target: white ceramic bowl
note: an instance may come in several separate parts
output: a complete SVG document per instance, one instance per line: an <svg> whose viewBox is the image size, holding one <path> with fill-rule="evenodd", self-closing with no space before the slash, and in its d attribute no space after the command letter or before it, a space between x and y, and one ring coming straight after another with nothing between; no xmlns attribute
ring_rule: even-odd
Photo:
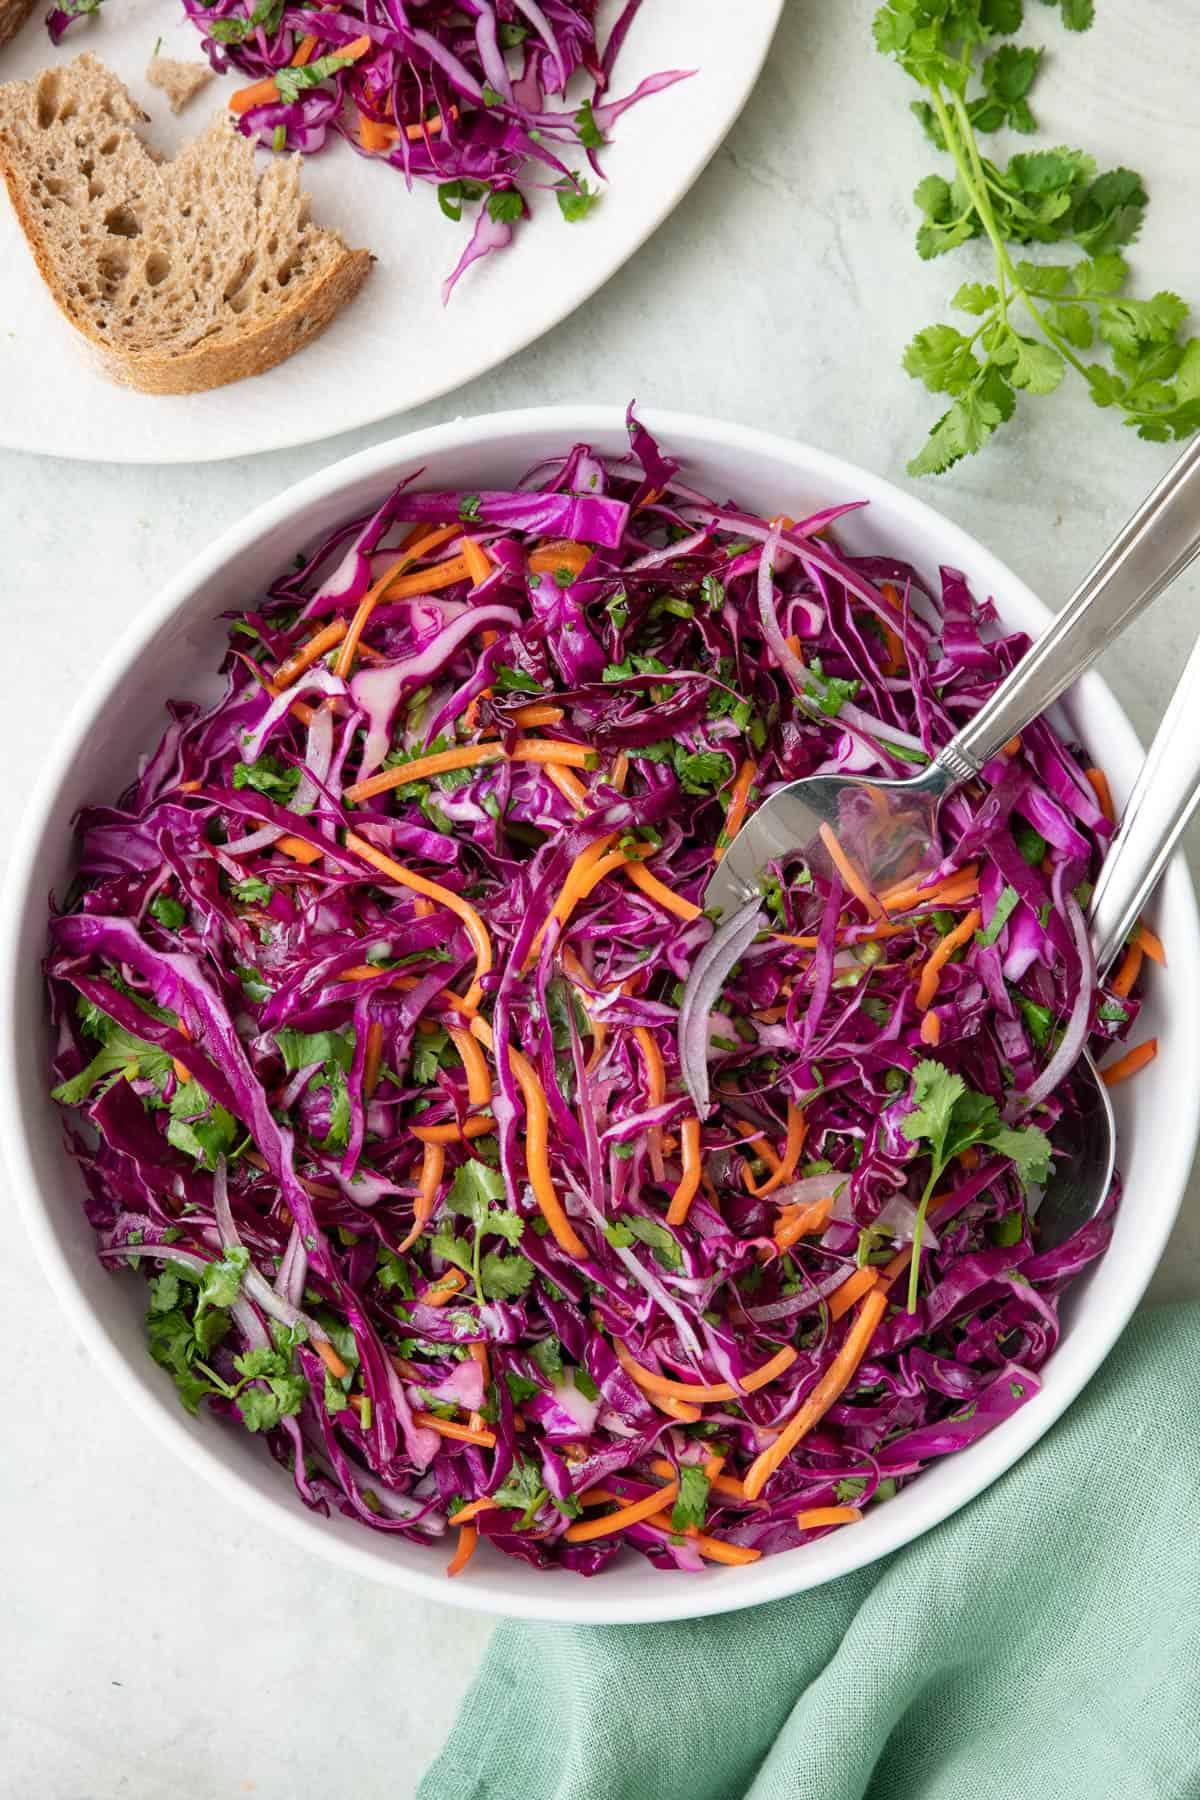
<svg viewBox="0 0 1200 1800"><path fill-rule="evenodd" d="M1142 1026L1160 1039L1154 1072L1115 1092L1126 1193L1109 1253L1075 1287L1063 1309L1064 1333L1036 1398L985 1439L937 1465L854 1528L739 1570L712 1567L701 1575L663 1574L633 1555L595 1579L544 1571L482 1551L464 1579L446 1582L443 1546L427 1549L307 1512L262 1443L211 1418L190 1419L143 1348L144 1286L100 1268L81 1206L82 1182L62 1146L62 1121L47 1095L46 1027L40 971L47 893L65 889L72 863L72 816L83 802L114 797L161 733L165 697L195 693L218 662L225 635L216 615L257 595L277 570L336 523L371 508L401 475L423 466L431 486L469 491L509 485L531 465L581 438L610 453L627 447L618 410L580 407L516 412L448 424L370 449L294 487L229 530L146 607L93 680L59 742L26 814L12 861L0 929L0 1129L20 1203L40 1259L73 1325L92 1356L165 1444L214 1485L216 1501L244 1505L264 1523L348 1569L468 1609L572 1622L629 1623L703 1615L760 1603L830 1580L896 1549L977 1495L1045 1432L1093 1374L1140 1300L1167 1240L1185 1185L1198 1130L1200 927L1186 866L1178 859L1168 870L1154 913L1172 958L1169 980L1151 977ZM847 548L890 552L932 572L943 561L964 569L977 597L994 596L1007 623L1037 632L1049 615L1030 591L972 538L905 493L820 451L737 426L651 412L646 419L700 486L762 512L801 515L837 499L866 497L871 505L839 522ZM1118 799L1128 790L1141 757L1132 729L1106 688L1091 676L1080 684L1069 707L1083 739L1102 749Z"/></svg>

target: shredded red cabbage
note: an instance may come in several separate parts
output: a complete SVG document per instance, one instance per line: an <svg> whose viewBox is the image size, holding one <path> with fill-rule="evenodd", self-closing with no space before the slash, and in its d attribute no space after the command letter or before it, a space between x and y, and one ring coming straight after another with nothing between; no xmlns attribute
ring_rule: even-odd
<svg viewBox="0 0 1200 1800"><path fill-rule="evenodd" d="M779 783L822 769L911 770L978 708L1026 648L951 568L931 583L919 569L838 549L835 511L790 527L699 494L630 414L631 455L614 461L579 445L510 493L432 494L415 471L371 516L340 527L230 624L221 700L173 703L163 738L119 803L83 815L76 888L51 920L55 1096L66 1105L102 1260L148 1278L147 1344L188 1405L262 1434L308 1506L427 1543L477 1501L469 1527L505 1554L593 1574L624 1550L685 1570L791 1548L828 1526L796 1523L816 1507L862 1512L1023 1405L1057 1339L1058 1294L1108 1243L1113 1205L1060 1249L1040 1252L1031 1207L1065 1098L1041 1082L1070 1038L1123 1036L1139 1002L1096 983L1079 925L1086 887L1111 832L1075 749L1040 720L943 808L941 863L928 898L892 895L884 928L833 880L777 868L757 932L737 920L737 965L683 1022L709 1080L701 1121L683 1078L680 1003L705 983L714 931L699 905L733 804L751 809ZM930 953L976 909L980 924L926 992Z"/></svg>
<svg viewBox="0 0 1200 1800"><path fill-rule="evenodd" d="M593 180L605 179L600 156L618 120L630 107L695 72L680 69L654 73L620 98L609 94L615 62L643 0L628 0L602 46L597 35L598 0L356 0L321 7L287 4L285 0L182 0L215 72L242 71L252 85L232 96L242 132L270 150L316 153L333 132L369 160L385 162L405 178L435 185L442 213L455 222L474 210L472 235L442 287L445 301L470 265L513 242L514 226L528 216L528 193L532 187L552 188L567 222L583 220L600 196ZM54 44L80 18L97 12L104 0L63 0L46 17Z"/></svg>

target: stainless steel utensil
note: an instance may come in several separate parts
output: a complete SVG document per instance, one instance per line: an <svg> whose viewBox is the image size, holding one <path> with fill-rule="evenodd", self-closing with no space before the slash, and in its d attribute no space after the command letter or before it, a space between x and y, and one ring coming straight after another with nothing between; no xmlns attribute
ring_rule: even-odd
<svg viewBox="0 0 1200 1800"><path fill-rule="evenodd" d="M800 856L811 866L828 867L829 832L872 889L884 888L936 863L936 829L939 804L949 790L977 774L986 762L1058 697L1192 561L1200 547L1200 440L1195 439L1137 511L1062 610L987 703L918 776L901 781L825 774L797 781L771 794L737 833L711 877L705 895L705 908L728 915L758 894L766 865L781 857Z"/></svg>

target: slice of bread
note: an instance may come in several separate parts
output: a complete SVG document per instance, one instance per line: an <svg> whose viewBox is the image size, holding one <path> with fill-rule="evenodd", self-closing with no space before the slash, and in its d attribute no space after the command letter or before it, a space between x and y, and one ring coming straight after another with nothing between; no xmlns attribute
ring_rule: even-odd
<svg viewBox="0 0 1200 1800"><path fill-rule="evenodd" d="M213 69L203 61L183 61L156 55L151 58L146 70L146 81L164 92L173 114L179 115L184 108L214 77Z"/></svg>
<svg viewBox="0 0 1200 1800"><path fill-rule="evenodd" d="M358 292L372 266L369 251L348 249L339 235L311 225L299 183L299 157L274 157L259 174L253 148L225 113L172 161L157 161L133 129L145 118L118 79L86 53L27 82L0 86L0 171L39 270L60 310L91 347L102 371L117 383L160 395L198 392L268 370L311 341Z"/></svg>
<svg viewBox="0 0 1200 1800"><path fill-rule="evenodd" d="M6 43L24 23L33 9L34 0L0 0L0 45Z"/></svg>

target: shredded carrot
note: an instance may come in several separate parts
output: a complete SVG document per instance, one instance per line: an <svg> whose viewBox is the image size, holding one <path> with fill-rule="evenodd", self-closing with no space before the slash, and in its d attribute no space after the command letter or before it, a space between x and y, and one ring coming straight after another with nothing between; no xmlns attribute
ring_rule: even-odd
<svg viewBox="0 0 1200 1800"><path fill-rule="evenodd" d="M441 1145L433 1144L425 1146L417 1198L415 1203L413 1224L408 1234L398 1247L401 1255L410 1249L427 1225L435 1209L438 1193L444 1175L445 1152Z"/></svg>
<svg viewBox="0 0 1200 1800"><path fill-rule="evenodd" d="M420 1294L419 1299L421 1303L434 1307L439 1307L445 1304L467 1285L467 1277L462 1270L455 1268L448 1271Z"/></svg>
<svg viewBox="0 0 1200 1800"><path fill-rule="evenodd" d="M952 898L969 897L977 891L978 865L971 864L923 887L911 877L884 891L880 898L887 912L894 913L928 901L942 901L949 893ZM969 894L959 894L961 888L969 888Z"/></svg>
<svg viewBox="0 0 1200 1800"><path fill-rule="evenodd" d="M629 860L629 853L623 849L610 849L617 833L610 833L594 842L581 852L571 867L550 912L550 919L557 923L560 935L566 928L574 909L597 885ZM537 958L546 928L545 924L536 934L525 959L524 967L528 969Z"/></svg>
<svg viewBox="0 0 1200 1800"><path fill-rule="evenodd" d="M787 1130L783 1157L765 1182L751 1190L758 1198L771 1193L791 1180L795 1173L807 1134L807 1129L804 1112L789 1099L787 1103Z"/></svg>
<svg viewBox="0 0 1200 1800"><path fill-rule="evenodd" d="M271 685L276 694L281 693L294 684L297 678L331 649L340 644L348 634L345 619L334 620L319 630L278 666L271 679Z"/></svg>
<svg viewBox="0 0 1200 1800"><path fill-rule="evenodd" d="M468 1099L473 1106L487 1106L492 1098L492 1086L489 1067L478 1042L465 1028L451 1025L447 1028L449 1036L463 1064L468 1086Z"/></svg>
<svg viewBox="0 0 1200 1800"><path fill-rule="evenodd" d="M962 1168L969 1171L978 1167L981 1159L978 1149L973 1146L969 1146L958 1154L957 1161Z"/></svg>
<svg viewBox="0 0 1200 1800"><path fill-rule="evenodd" d="M465 1526L484 1511L497 1508L498 1503L490 1497L484 1497L465 1505L448 1517L448 1522L453 1526Z"/></svg>
<svg viewBox="0 0 1200 1800"><path fill-rule="evenodd" d="M476 958L475 977L463 1002L474 1010L482 996L482 979L490 971L493 961L491 941L485 924L475 908L460 895L436 883L410 872L355 833L346 832L345 846L391 880L443 905L460 919L474 948Z"/></svg>
<svg viewBox="0 0 1200 1800"><path fill-rule="evenodd" d="M878 1278L878 1272L874 1267L866 1266L857 1270L829 1296L828 1307L831 1320L840 1319L861 1297L874 1287Z"/></svg>
<svg viewBox="0 0 1200 1800"><path fill-rule="evenodd" d="M705 1459L703 1470L706 1478L711 1484L722 1471L726 1458L725 1454L715 1452Z"/></svg>
<svg viewBox="0 0 1200 1800"><path fill-rule="evenodd" d="M472 584L478 586L489 578L492 572L492 564L482 546L474 538L464 537L462 541L461 552L464 560L467 564Z"/></svg>
<svg viewBox="0 0 1200 1800"><path fill-rule="evenodd" d="M1002 748L1001 755L1010 760L1020 753L1022 746L1022 740L1019 733L1010 739Z"/></svg>
<svg viewBox="0 0 1200 1800"><path fill-rule="evenodd" d="M574 774L560 765L550 764L545 767L546 776L558 789L577 812L582 813L586 810L587 798L587 790Z"/></svg>
<svg viewBox="0 0 1200 1800"><path fill-rule="evenodd" d="M645 1520L665 1506L672 1505L678 1495L678 1481L672 1480L663 1487L637 1501L620 1507L617 1511L589 1520L577 1520L567 1528L564 1537L567 1542L584 1542L622 1530Z"/></svg>
<svg viewBox="0 0 1200 1800"><path fill-rule="evenodd" d="M916 994L916 1005L922 1013L929 1008L936 995L941 971L955 951L969 942L982 922L981 910L975 908L951 931L944 936L930 954L922 970Z"/></svg>
<svg viewBox="0 0 1200 1800"><path fill-rule="evenodd" d="M667 1224L674 1226L682 1225L685 1221L699 1186L701 1172L700 1119L691 1115L683 1121L681 1129L682 1147L682 1172L680 1180L673 1193L666 1216Z"/></svg>
<svg viewBox="0 0 1200 1800"><path fill-rule="evenodd" d="M312 1346L328 1371L336 1379L340 1379L347 1374L347 1366L327 1339L312 1338Z"/></svg>
<svg viewBox="0 0 1200 1800"><path fill-rule="evenodd" d="M878 620L884 635L888 655L884 673L896 674L902 671L906 665L902 641L899 636L885 620ZM900 612L902 604L899 593L893 584L884 582L880 586L880 591L887 604L895 610Z"/></svg>
<svg viewBox="0 0 1200 1800"><path fill-rule="evenodd" d="M1135 938L1128 946L1115 976L1109 984L1113 992L1123 998L1129 995L1139 974L1144 957L1144 953L1140 943Z"/></svg>
<svg viewBox="0 0 1200 1800"><path fill-rule="evenodd" d="M291 66L296 67L306 66L318 44L317 36L312 35L304 35L301 40L291 60Z"/></svg>
<svg viewBox="0 0 1200 1800"><path fill-rule="evenodd" d="M861 1521L863 1515L861 1509L850 1505L836 1505L802 1510L796 1514L795 1523L800 1530L809 1530Z"/></svg>
<svg viewBox="0 0 1200 1800"><path fill-rule="evenodd" d="M432 753L381 771L344 790L343 797L350 805L411 782L425 780L442 773L500 761L507 759L587 769L595 764L596 753L584 745L539 738L521 738L506 752L500 743L463 745Z"/></svg>
<svg viewBox="0 0 1200 1800"><path fill-rule="evenodd" d="M646 1081L646 1095L649 1108L656 1108L664 1103L666 1092L666 1076L662 1057L654 1034L647 1027L634 1027L633 1035L642 1057Z"/></svg>
<svg viewBox="0 0 1200 1800"><path fill-rule="evenodd" d="M662 1376L639 1365L622 1342L614 1338L613 1347L622 1368L644 1392L660 1397L674 1397L692 1404L703 1404L740 1400L745 1392L754 1392L767 1385L788 1369L796 1359L798 1352L789 1346L782 1349L773 1357L743 1379L740 1391L729 1383L706 1385L692 1385Z"/></svg>
<svg viewBox="0 0 1200 1800"><path fill-rule="evenodd" d="M467 1524L462 1529L455 1552L447 1566L447 1577L453 1578L463 1571L476 1551L479 1539L478 1529L473 1524Z"/></svg>
<svg viewBox="0 0 1200 1800"><path fill-rule="evenodd" d="M380 1080L384 1040L383 1025L377 1020L371 1022L368 1028L362 1071L362 1092L369 1097L374 1093Z"/></svg>
<svg viewBox="0 0 1200 1800"><path fill-rule="evenodd" d="M234 113L240 115L255 107L277 101L280 95L275 78L271 77L236 91L229 97L228 106ZM347 62L358 61L371 47L371 39L367 36L362 36L337 49L336 54L340 60Z"/></svg>
<svg viewBox="0 0 1200 1800"><path fill-rule="evenodd" d="M611 784L618 793L623 793L626 785L629 769L629 757L625 751L619 751L614 760Z"/></svg>
<svg viewBox="0 0 1200 1800"><path fill-rule="evenodd" d="M1101 812L1110 824L1115 823L1116 816L1110 787L1106 774L1096 766L1085 770L1085 776L1094 793Z"/></svg>
<svg viewBox="0 0 1200 1800"><path fill-rule="evenodd" d="M410 124L405 127L405 134L409 141L417 142L427 135L436 137L442 133L444 123L442 113L438 110L430 117L418 123ZM448 109L451 122L455 122L459 116L459 108L453 105Z"/></svg>
<svg viewBox="0 0 1200 1800"><path fill-rule="evenodd" d="M1133 940L1150 959L1161 966L1166 966L1167 961L1164 946L1156 934L1143 923L1139 922L1133 934Z"/></svg>
<svg viewBox="0 0 1200 1800"><path fill-rule="evenodd" d="M495 1118L487 1112L469 1116L460 1123L455 1121L425 1126L417 1125L408 1127L413 1136L426 1145L447 1145L484 1136L495 1129Z"/></svg>
<svg viewBox="0 0 1200 1800"><path fill-rule="evenodd" d="M655 1394L646 1396L652 1406L660 1411L674 1418L681 1423L687 1424L700 1422L702 1415L700 1408L692 1403L683 1401L671 1396Z"/></svg>
<svg viewBox="0 0 1200 1800"><path fill-rule="evenodd" d="M692 1528L685 1533L688 1543L703 1557L709 1560L734 1566L743 1566L759 1559L763 1551L749 1547L731 1544L699 1532ZM657 1529L677 1536L668 1513L658 1513L651 1516L643 1522Z"/></svg>
<svg viewBox="0 0 1200 1800"><path fill-rule="evenodd" d="M546 1094L532 1065L522 1053L510 1044L508 1052L511 1069L521 1089L526 1111L525 1151L530 1183L540 1210L560 1248L575 1260L586 1258L586 1248L568 1219L553 1183L548 1154L549 1116Z"/></svg>
<svg viewBox="0 0 1200 1800"><path fill-rule="evenodd" d="M1105 1085L1111 1088L1136 1074L1157 1056L1157 1038L1152 1038L1133 1048L1114 1062L1107 1065L1101 1072L1101 1077Z"/></svg>
<svg viewBox="0 0 1200 1800"><path fill-rule="evenodd" d="M688 922L700 917L703 909L674 892L655 877L647 866L640 862L631 862L626 869L627 878L642 892L670 912Z"/></svg>
<svg viewBox="0 0 1200 1800"><path fill-rule="evenodd" d="M928 1010L922 1019L920 1030L921 1041L931 1047L935 1047L940 1043L942 1026L940 1017L936 1011Z"/></svg>
<svg viewBox="0 0 1200 1800"><path fill-rule="evenodd" d="M370 153L390 147L399 136L396 127L385 122L376 120L359 111L359 141L362 148Z"/></svg>
<svg viewBox="0 0 1200 1800"><path fill-rule="evenodd" d="M477 1363L481 1371L485 1398L491 1382L491 1373L489 1353L487 1343L477 1341L469 1344L468 1348L471 1359ZM469 1418L471 1429L484 1429L485 1421L482 1414L476 1411L472 1411Z"/></svg>
<svg viewBox="0 0 1200 1800"><path fill-rule="evenodd" d="M833 1197L829 1196L804 1205L785 1208L774 1233L775 1248L781 1253L804 1237L823 1230L828 1220L833 1204Z"/></svg>
<svg viewBox="0 0 1200 1800"><path fill-rule="evenodd" d="M569 540L553 540L542 545L531 553L527 560L528 572L539 574L546 573L554 574L561 569L569 570L573 578L578 576L593 554L591 548L585 544Z"/></svg>
<svg viewBox="0 0 1200 1800"><path fill-rule="evenodd" d="M323 849L288 833L276 840L274 848L301 864L310 865L319 860L324 854Z"/></svg>
<svg viewBox="0 0 1200 1800"><path fill-rule="evenodd" d="M887 1293L876 1289L866 1295L831 1365L772 1443L757 1457L744 1477L744 1488L748 1499L757 1499L769 1478L807 1433L814 1427L848 1387L867 1352L870 1342L887 1306Z"/></svg>
<svg viewBox="0 0 1200 1800"><path fill-rule="evenodd" d="M721 1474L710 1478L713 1491L740 1501L746 1501L741 1482L735 1478ZM668 1480L675 1479L677 1472L674 1465L664 1457L650 1458L650 1468L657 1474Z"/></svg>
<svg viewBox="0 0 1200 1800"><path fill-rule="evenodd" d="M413 1409L413 1422L424 1428L435 1431L441 1436L453 1441L474 1444L482 1448L494 1448L496 1443L495 1434L489 1430L473 1430L470 1426L442 1418L435 1414L423 1410Z"/></svg>
<svg viewBox="0 0 1200 1800"><path fill-rule="evenodd" d="M818 835L843 882L854 897L858 899L872 918L878 919L882 917L883 909L863 875L843 848L827 822L822 822Z"/></svg>
<svg viewBox="0 0 1200 1800"><path fill-rule="evenodd" d="M539 702L532 702L517 708L511 715L514 724L523 729L556 725L562 722L565 714L563 709L549 703Z"/></svg>
<svg viewBox="0 0 1200 1800"><path fill-rule="evenodd" d="M359 602L349 626L334 671L343 678L349 675L364 630L380 600L385 597L393 599L434 591L468 577L469 569L465 555L449 559L431 569L406 578L396 579L406 568L458 533L459 527L444 527L410 539L402 555L369 589Z"/></svg>
<svg viewBox="0 0 1200 1800"><path fill-rule="evenodd" d="M727 846L737 834L744 820L751 790L757 771L757 766L753 760L746 758L739 769L730 792L729 804L723 825L713 852L713 861L718 862L723 858Z"/></svg>

